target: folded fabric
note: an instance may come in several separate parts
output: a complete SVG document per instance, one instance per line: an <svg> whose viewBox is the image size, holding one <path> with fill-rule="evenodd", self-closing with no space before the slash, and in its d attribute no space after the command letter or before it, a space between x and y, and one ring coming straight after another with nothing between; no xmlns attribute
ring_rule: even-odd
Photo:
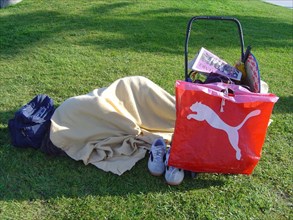
<svg viewBox="0 0 293 220"><path fill-rule="evenodd" d="M119 175L130 169L141 159L145 156L146 150L150 148L152 142L160 136L171 142L171 137L174 131L175 119L175 97L170 94L153 82L146 78L141 76L132 76L119 79L112 83L110 86L93 90L91 93L70 98L61 104L55 111L51 119L50 138L53 144L63 150L67 155L76 160L81 160L86 164L92 164L105 171L109 171Z"/></svg>

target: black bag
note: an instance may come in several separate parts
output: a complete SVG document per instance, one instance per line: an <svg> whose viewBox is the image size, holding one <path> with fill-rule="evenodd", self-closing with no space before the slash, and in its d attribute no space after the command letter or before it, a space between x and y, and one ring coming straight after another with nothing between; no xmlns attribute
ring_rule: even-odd
<svg viewBox="0 0 293 220"><path fill-rule="evenodd" d="M43 137L50 127L50 120L55 110L53 102L51 98L46 95L37 95L28 103L22 107L15 113L15 117L9 120L8 125L9 130L11 138L12 145L16 147L24 148L31 147L37 149L41 146Z"/></svg>

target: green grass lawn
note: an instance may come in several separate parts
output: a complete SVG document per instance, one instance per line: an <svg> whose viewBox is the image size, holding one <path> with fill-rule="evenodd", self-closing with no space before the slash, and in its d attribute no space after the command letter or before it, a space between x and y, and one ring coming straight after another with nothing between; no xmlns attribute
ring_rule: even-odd
<svg viewBox="0 0 293 220"><path fill-rule="evenodd" d="M17 5L0 10L0 215L0 219L253 219L292 219L292 177L293 87L292 62L293 48L292 35L293 29L292 10L272 5L255 0L237 0L157 1L153 0L129 1L88 1L66 0L59 1L31 0L24 0ZM154 177L149 174L147 168L147 158L138 162L133 169L120 176L108 173L68 158L47 156L39 151L31 149L17 149L10 144L7 123L17 109L29 101L37 94L46 94L53 98L57 107L69 97L87 93L96 88L107 86L115 80L124 76L139 75L146 76L173 95L175 79L184 79L184 42L187 23L191 17L199 15L234 16L242 23L245 45L251 45L254 54L258 59L262 79L269 84L270 91L280 97L274 109L272 117L273 121L268 130L261 158L252 175L199 174L195 179L186 177L182 184L176 187L170 187L164 181L163 177ZM190 57L194 55L200 47L204 46L229 62L234 64L239 58L240 52L239 40L236 27L232 24L224 22L202 21L194 23L189 46Z"/></svg>

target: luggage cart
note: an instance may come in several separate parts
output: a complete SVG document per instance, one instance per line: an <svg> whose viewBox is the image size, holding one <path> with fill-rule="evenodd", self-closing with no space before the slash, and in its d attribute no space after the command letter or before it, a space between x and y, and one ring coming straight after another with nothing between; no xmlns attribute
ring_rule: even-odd
<svg viewBox="0 0 293 220"><path fill-rule="evenodd" d="M249 45L247 48L244 54L244 41L242 28L241 24L238 19L234 18L235 17L215 16L195 16L190 19L187 26L185 42L185 48L184 52L185 60L185 81L189 82L193 82L192 81L190 77L188 66L188 47L191 30L191 29L193 22L200 20L205 20L222 21L235 23L237 27L239 36L241 50L240 53L240 59L243 64L245 63L250 53L251 48ZM197 173L189 171L185 171L190 174L191 178L195 178L197 174Z"/></svg>
<svg viewBox="0 0 293 220"><path fill-rule="evenodd" d="M240 42L240 64L238 69L241 70L242 74L246 74L243 80L241 80L242 85L247 87L253 92L260 93L260 74L257 61L251 52L251 46L248 46L244 53L244 39L243 34L242 27L238 19L233 17L217 16L195 16L190 19L187 26L185 42L185 48L184 52L185 58L185 81L191 82L192 81L188 72L188 47L191 29L193 22L200 20L209 20L218 21L231 22L236 24L238 31L239 38Z"/></svg>

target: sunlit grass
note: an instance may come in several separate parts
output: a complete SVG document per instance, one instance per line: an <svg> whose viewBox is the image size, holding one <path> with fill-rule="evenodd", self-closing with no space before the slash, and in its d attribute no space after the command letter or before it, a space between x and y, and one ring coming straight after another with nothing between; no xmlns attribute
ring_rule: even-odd
<svg viewBox="0 0 293 220"><path fill-rule="evenodd" d="M0 219L208 219L292 219L292 133L293 129L292 50L292 10L274 6L256 0L234 1L227 0L215 1L204 0L196 1L79 1L75 0L51 1L24 0L17 5L0 10L0 184ZM63 157L49 157L33 149L17 149L10 145L7 123L17 109L38 94L44 93L53 98L57 106L70 97L86 93L96 88L106 86L118 78L133 75L144 75L174 95L175 79L184 79L184 44L187 21L195 15L217 15L232 16L239 19L243 28L245 45L251 45L254 55L258 58L262 79L268 83L271 91L280 97L272 116L273 122L268 130L261 160L251 176L235 175L199 174L195 180L187 177L179 187L171 187L165 184L163 177L154 177L148 174L145 158L131 170L120 177ZM237 31L231 24L212 22L194 23L190 43L190 58L194 55L199 47L205 46L231 63L239 59L240 49Z"/></svg>

